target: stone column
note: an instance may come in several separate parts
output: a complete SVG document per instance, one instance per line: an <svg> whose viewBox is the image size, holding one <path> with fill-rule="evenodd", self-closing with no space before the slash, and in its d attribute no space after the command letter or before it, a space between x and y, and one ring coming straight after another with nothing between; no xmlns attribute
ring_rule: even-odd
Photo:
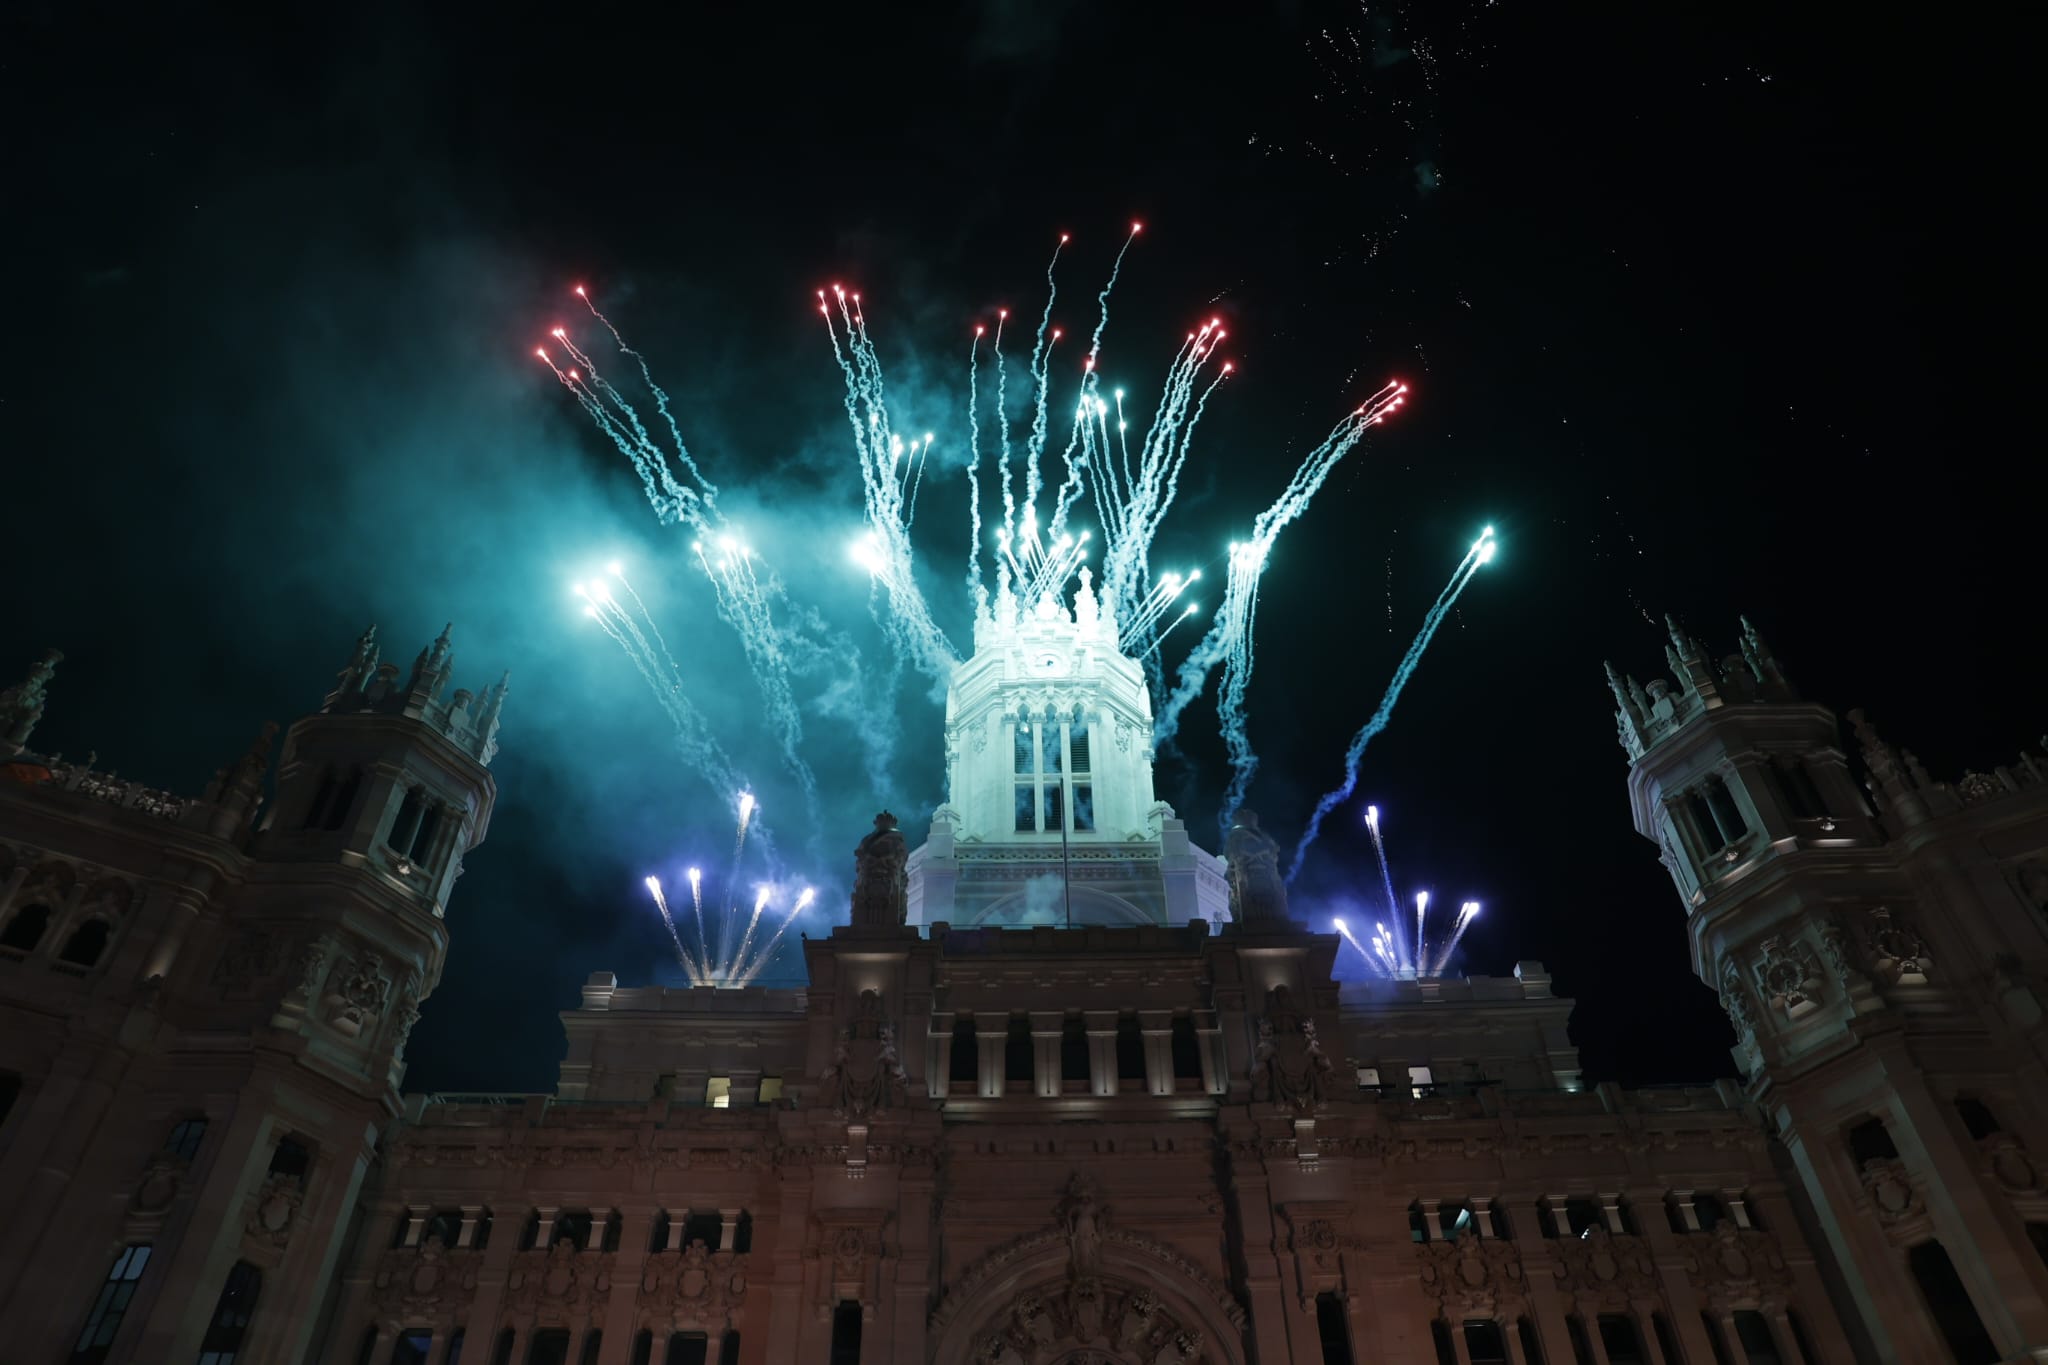
<svg viewBox="0 0 2048 1365"><path fill-rule="evenodd" d="M1005 1092L1005 1060L1004 1053L1010 1019L1007 1014L979 1013L976 1017L976 1033L978 1054L979 1095L984 1098L1000 1097Z"/></svg>
<svg viewBox="0 0 2048 1365"><path fill-rule="evenodd" d="M406 1210L406 1223L401 1238L400 1246L411 1248L416 1248L420 1246L425 1225L432 1213L431 1205L409 1205Z"/></svg>
<svg viewBox="0 0 2048 1365"><path fill-rule="evenodd" d="M462 1220L457 1235L456 1248L470 1248L474 1246L478 1227L485 1208L481 1205L461 1205Z"/></svg>
<svg viewBox="0 0 2048 1365"><path fill-rule="evenodd" d="M1172 1068L1171 1049L1172 1012L1168 1010L1148 1010L1138 1012L1144 1041L1147 1085L1148 1093L1155 1096L1171 1095L1174 1091L1175 1081Z"/></svg>
<svg viewBox="0 0 2048 1365"><path fill-rule="evenodd" d="M478 1273L478 1287L467 1318L464 1354L471 1362L492 1360L511 1260L516 1253L524 1213L513 1219L502 1220L513 1226L498 1226L499 1221L494 1215L492 1234L483 1253L483 1261Z"/></svg>
<svg viewBox="0 0 2048 1365"><path fill-rule="evenodd" d="M625 1365L629 1358L637 1311L637 1299L648 1250L654 1208L642 1198L618 1207L621 1222L619 1249L615 1254L609 1300L593 1312L603 1331L597 1365Z"/></svg>
<svg viewBox="0 0 2048 1365"><path fill-rule="evenodd" d="M1712 1361L1711 1345L1706 1336L1696 1289L1686 1269L1687 1257L1686 1239L1671 1231L1667 1219L1660 1217L1642 1218L1642 1235L1650 1247L1681 1351L1686 1357L1704 1362ZM1697 1213L1690 1190L1674 1192L1681 1217L1693 1231L1690 1235L1698 1238ZM1632 1191L1634 1207L1642 1211L1656 1195L1654 1189Z"/></svg>
<svg viewBox="0 0 2048 1365"><path fill-rule="evenodd" d="M945 1099L949 1094L954 1017L950 1012L933 1014L929 1029L927 1042L928 1060L926 1081L928 1094L935 1099Z"/></svg>
<svg viewBox="0 0 2048 1365"><path fill-rule="evenodd" d="M1599 1325L1597 1313L1589 1314L1580 1309L1577 1314L1581 1326L1585 1334L1593 1360L1594 1365L1612 1365L1611 1358L1605 1348L1604 1341Z"/></svg>
<svg viewBox="0 0 2048 1365"><path fill-rule="evenodd" d="M1091 1093L1099 1097L1115 1095L1118 1091L1118 1078L1115 1052L1117 1017L1114 1011L1089 1011L1084 1015L1090 1051Z"/></svg>
<svg viewBox="0 0 2048 1365"><path fill-rule="evenodd" d="M545 1252L552 1246L555 1219L559 1211L558 1206L538 1206L535 1210L539 1217L533 1245L534 1249Z"/></svg>
<svg viewBox="0 0 2048 1365"><path fill-rule="evenodd" d="M1424 1222L1427 1239L1431 1242L1439 1242L1445 1240L1442 1222L1441 1200L1433 1198L1423 1198L1418 1201Z"/></svg>
<svg viewBox="0 0 2048 1365"><path fill-rule="evenodd" d="M1220 1023L1215 1012L1210 1010L1197 1010L1193 1016L1200 1046L1205 1090L1212 1095L1220 1096L1228 1093L1229 1083L1226 1052L1222 1040Z"/></svg>
<svg viewBox="0 0 2048 1365"><path fill-rule="evenodd" d="M1530 1313L1545 1360L1562 1362L1571 1359L1570 1339L1564 1318L1564 1311L1553 1270L1554 1254L1547 1240L1538 1235L1541 1224L1538 1198L1524 1197L1506 1199L1511 1222L1526 1234L1515 1239L1530 1297Z"/></svg>
<svg viewBox="0 0 2048 1365"><path fill-rule="evenodd" d="M1649 1365L1682 1365L1682 1362L1668 1362L1655 1331L1654 1310L1635 1306L1631 1312L1645 1357Z"/></svg>
<svg viewBox="0 0 2048 1365"><path fill-rule="evenodd" d="M1062 1093L1062 1084L1060 1048L1064 1026L1064 1015L1059 1012L1034 1012L1029 1015L1034 1059L1034 1092L1041 1097L1055 1097Z"/></svg>
<svg viewBox="0 0 2048 1365"><path fill-rule="evenodd" d="M1518 1320L1512 1317L1498 1319L1502 1335L1506 1353L1510 1365L1534 1365L1528 1359L1522 1346Z"/></svg>

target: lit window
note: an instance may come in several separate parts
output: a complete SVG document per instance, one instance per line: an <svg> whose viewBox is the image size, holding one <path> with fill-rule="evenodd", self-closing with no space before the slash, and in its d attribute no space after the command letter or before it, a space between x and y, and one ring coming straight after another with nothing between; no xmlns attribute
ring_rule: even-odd
<svg viewBox="0 0 2048 1365"><path fill-rule="evenodd" d="M707 1106L713 1108L726 1108L730 1106L731 1080L729 1076L715 1076L709 1078L707 1082L705 1100Z"/></svg>
<svg viewBox="0 0 2048 1365"><path fill-rule="evenodd" d="M764 1076L760 1079L757 1099L758 1103L765 1105L774 1103L782 1098L784 1082L781 1076Z"/></svg>
<svg viewBox="0 0 2048 1365"><path fill-rule="evenodd" d="M1409 1066L1407 1070L1413 1098L1424 1098L1434 1085L1432 1069L1427 1066Z"/></svg>
<svg viewBox="0 0 2048 1365"><path fill-rule="evenodd" d="M1358 1087L1362 1089L1377 1089L1381 1083L1378 1069L1374 1067L1357 1067L1356 1072Z"/></svg>

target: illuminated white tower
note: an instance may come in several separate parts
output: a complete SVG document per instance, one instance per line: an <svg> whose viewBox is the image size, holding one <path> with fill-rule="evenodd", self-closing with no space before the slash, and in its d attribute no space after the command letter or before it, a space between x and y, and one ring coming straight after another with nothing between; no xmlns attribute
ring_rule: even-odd
<svg viewBox="0 0 2048 1365"><path fill-rule="evenodd" d="M976 620L974 654L956 668L948 693L946 735L949 803L936 811L929 839L910 859L909 919L914 925L946 920L956 926L1048 924L1179 924L1194 918L1228 920L1228 888L1217 857L1194 846L1172 808L1155 798L1152 773L1153 716L1143 669L1118 649L1118 623L1098 602L1084 567L1070 608L1054 593L1022 605L1004 575L993 605Z"/></svg>

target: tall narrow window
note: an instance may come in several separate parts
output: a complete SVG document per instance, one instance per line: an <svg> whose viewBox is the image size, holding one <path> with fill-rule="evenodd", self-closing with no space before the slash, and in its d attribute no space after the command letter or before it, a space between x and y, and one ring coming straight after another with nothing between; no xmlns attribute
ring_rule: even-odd
<svg viewBox="0 0 2048 1365"><path fill-rule="evenodd" d="M1722 847L1725 841L1721 837L1711 808L1703 791L1696 790L1685 798L1687 812L1704 848L1712 850Z"/></svg>
<svg viewBox="0 0 2048 1365"><path fill-rule="evenodd" d="M556 1328L538 1331L534 1335L526 1357L525 1365L567 1365L570 1346L570 1336L567 1329Z"/></svg>
<svg viewBox="0 0 2048 1365"><path fill-rule="evenodd" d="M1577 1313L1566 1315L1567 1332L1574 1356L1574 1365L1596 1365L1591 1345L1582 1319Z"/></svg>
<svg viewBox="0 0 2048 1365"><path fill-rule="evenodd" d="M1170 1038L1173 1075L1177 1079L1201 1079L1202 1073L1200 1044L1193 1020L1190 1016L1180 1015L1173 1018Z"/></svg>
<svg viewBox="0 0 2048 1365"><path fill-rule="evenodd" d="M429 803L426 808L407 852L409 857L416 863L423 862L431 851L442 817L442 808L437 804Z"/></svg>
<svg viewBox="0 0 2048 1365"><path fill-rule="evenodd" d="M1012 1083L1021 1083L1028 1089L1035 1073L1035 1051L1028 1018L1024 1016L1014 1016L1010 1019L1005 1045L1005 1081Z"/></svg>
<svg viewBox="0 0 2048 1365"><path fill-rule="evenodd" d="M450 1335L448 1348L443 1365L459 1365L466 1337L466 1328L456 1327Z"/></svg>
<svg viewBox="0 0 2048 1365"><path fill-rule="evenodd" d="M2048 1222L2031 1221L2026 1224L2027 1236L2044 1265L2048 1265Z"/></svg>
<svg viewBox="0 0 2048 1365"><path fill-rule="evenodd" d="M1028 720L1020 719L1016 724L1014 732L1014 772L1018 777L1036 776L1036 754L1035 733L1032 725Z"/></svg>
<svg viewBox="0 0 2048 1365"><path fill-rule="evenodd" d="M1064 789L1055 778L1048 781L1044 787L1044 819L1042 827L1046 832L1060 832L1065 830L1064 811Z"/></svg>
<svg viewBox="0 0 2048 1365"><path fill-rule="evenodd" d="M1092 784L1078 782L1073 789L1073 831L1079 833L1088 833L1094 831Z"/></svg>
<svg viewBox="0 0 2048 1365"><path fill-rule="evenodd" d="M628 1365L652 1365L653 1332L649 1329L642 1329L635 1338Z"/></svg>
<svg viewBox="0 0 2048 1365"><path fill-rule="evenodd" d="M1574 1237L1581 1237L1594 1227L1604 1225L1598 1206L1593 1200L1585 1198L1568 1198L1566 1204L1565 1211L1569 1234Z"/></svg>
<svg viewBox="0 0 2048 1365"><path fill-rule="evenodd" d="M1049 710L1042 731L1040 773L1048 778L1056 779L1064 769L1062 750L1062 728Z"/></svg>
<svg viewBox="0 0 2048 1365"><path fill-rule="evenodd" d="M1546 1365L1540 1337L1533 1320L1527 1317L1523 1317L1517 1320L1517 1331L1526 1365ZM1679 1358L1675 1357L1667 1365L1678 1365Z"/></svg>
<svg viewBox="0 0 2048 1365"><path fill-rule="evenodd" d="M729 1329L722 1336L718 1361L718 1365L739 1365L740 1335L737 1330Z"/></svg>
<svg viewBox="0 0 2048 1365"><path fill-rule="evenodd" d="M1317 1328L1320 1341L1323 1365L1354 1365L1354 1357L1351 1349L1344 1305L1338 1294L1325 1291L1316 1297Z"/></svg>
<svg viewBox="0 0 2048 1365"><path fill-rule="evenodd" d="M105 1359L151 1255L151 1243L134 1243L122 1250L96 1294L70 1359L70 1365L96 1365Z"/></svg>
<svg viewBox="0 0 2048 1365"><path fill-rule="evenodd" d="M1081 1082L1084 1088L1091 1078L1090 1050L1084 1021L1076 1016L1063 1021L1060 1049L1062 1082Z"/></svg>
<svg viewBox="0 0 2048 1365"><path fill-rule="evenodd" d="M1472 1365L1505 1365L1509 1360L1505 1338L1498 1323L1490 1320L1473 1319L1464 1322L1463 1327L1467 1354Z"/></svg>
<svg viewBox="0 0 2048 1365"><path fill-rule="evenodd" d="M361 786L362 773L360 768L356 768L343 780L326 810L322 828L328 831L340 830L352 812Z"/></svg>
<svg viewBox="0 0 2048 1365"><path fill-rule="evenodd" d="M501 1329L492 1357L491 1365L512 1365L512 1359L516 1330L511 1327Z"/></svg>
<svg viewBox="0 0 2048 1365"><path fill-rule="evenodd" d="M592 1217L588 1211L564 1211L555 1218L552 1233L552 1241L557 1244L567 1239L579 1251L591 1249Z"/></svg>
<svg viewBox="0 0 2048 1365"><path fill-rule="evenodd" d="M409 850L422 818L423 804L419 789L415 787L408 787L386 838L386 844L395 851L403 853Z"/></svg>
<svg viewBox="0 0 2048 1365"><path fill-rule="evenodd" d="M32 952L44 936L52 915L50 906L39 903L32 903L17 910L0 933L0 948L11 949L22 955Z"/></svg>
<svg viewBox="0 0 2048 1365"><path fill-rule="evenodd" d="M1815 1351L1807 1335L1801 1317L1797 1311L1787 1308L1785 1316L1785 1322L1790 1331L1795 1349L1798 1353L1798 1365L1821 1365L1821 1358Z"/></svg>
<svg viewBox="0 0 2048 1365"><path fill-rule="evenodd" d="M203 1338L196 1365L233 1365L239 1355L255 1308L261 1285L261 1272L249 1262L238 1262L230 1271Z"/></svg>
<svg viewBox="0 0 2048 1365"><path fill-rule="evenodd" d="M339 791L339 781L331 766L323 773L300 827L307 829L323 828L330 807Z"/></svg>
<svg viewBox="0 0 2048 1365"><path fill-rule="evenodd" d="M667 1250L672 1221L671 1215L665 1210L659 1210L652 1221L648 1250L651 1254Z"/></svg>
<svg viewBox="0 0 2048 1365"><path fill-rule="evenodd" d="M1681 1362L1684 1358L1677 1341L1675 1332L1669 1319L1662 1311L1652 1313L1652 1329L1657 1341L1659 1350L1667 1362Z"/></svg>
<svg viewBox="0 0 2048 1365"><path fill-rule="evenodd" d="M860 1365L862 1330L862 1310L859 1302L852 1300L841 1300L835 1309L832 1321L830 1365Z"/></svg>
<svg viewBox="0 0 2048 1365"><path fill-rule="evenodd" d="M1956 1361L1963 1365L1995 1361L2001 1358L1967 1290L1943 1245L1930 1239L1908 1250L1907 1263L1933 1318Z"/></svg>
<svg viewBox="0 0 2048 1365"><path fill-rule="evenodd" d="M1972 1140L1981 1140L2001 1131L1999 1123L1990 1108L1979 1098L1959 1095L1953 1103Z"/></svg>
<svg viewBox="0 0 2048 1365"><path fill-rule="evenodd" d="M180 1120L175 1124L166 1140L163 1150L164 1154L188 1163L194 1158L207 1130L208 1122L204 1117L190 1117Z"/></svg>
<svg viewBox="0 0 2048 1365"><path fill-rule="evenodd" d="M1030 833L1036 831L1034 789L1033 785L1021 783L1015 787L1014 816L1014 831L1018 833Z"/></svg>
<svg viewBox="0 0 2048 1365"><path fill-rule="evenodd" d="M783 1098L784 1088L784 1078L778 1075L774 1076L763 1075L759 1080L756 1098L757 1104L765 1106L772 1105Z"/></svg>
<svg viewBox="0 0 2048 1365"><path fill-rule="evenodd" d="M731 1078L727 1076L712 1076L707 1078L705 1096L705 1103L707 1107L716 1109L729 1108L731 1097Z"/></svg>
<svg viewBox="0 0 2048 1365"><path fill-rule="evenodd" d="M731 1250L742 1254L750 1252L754 1221L750 1211L742 1210L735 1226Z"/></svg>
<svg viewBox="0 0 2048 1365"><path fill-rule="evenodd" d="M1091 773L1091 743L1088 723L1083 712L1078 707L1074 713L1069 732L1069 747L1070 769L1076 776Z"/></svg>
<svg viewBox="0 0 2048 1365"><path fill-rule="evenodd" d="M1873 1117L1864 1120L1848 1131L1847 1140L1852 1154L1859 1168L1874 1160L1898 1159L1898 1152L1882 1119Z"/></svg>
<svg viewBox="0 0 2048 1365"><path fill-rule="evenodd" d="M1117 1074L1120 1081L1133 1080L1142 1082L1146 1077L1145 1047L1141 1027L1135 1015L1121 1015L1118 1020L1115 1044Z"/></svg>
<svg viewBox="0 0 2048 1365"><path fill-rule="evenodd" d="M1430 1324L1433 1347L1438 1365L1458 1365L1455 1347L1449 1326L1443 1319L1433 1319Z"/></svg>
<svg viewBox="0 0 2048 1365"><path fill-rule="evenodd" d="M22 1078L19 1073L11 1071L0 1071L0 1125L4 1123L19 1097L22 1087Z"/></svg>
<svg viewBox="0 0 2048 1365"><path fill-rule="evenodd" d="M581 1352L579 1365L598 1365L602 1342L602 1330L593 1328L586 1333Z"/></svg>
<svg viewBox="0 0 2048 1365"><path fill-rule="evenodd" d="M979 1080L979 1050L975 1026L972 1016L956 1018L948 1066L948 1078L950 1083L972 1085Z"/></svg>
<svg viewBox="0 0 2048 1365"><path fill-rule="evenodd" d="M425 1328L414 1328L402 1332L395 1343L389 1359L390 1365L426 1365L432 1341L432 1330Z"/></svg>
<svg viewBox="0 0 2048 1365"><path fill-rule="evenodd" d="M684 1237L684 1248L695 1242L702 1242L707 1251L720 1251L723 1231L723 1218L717 1211L692 1211L685 1220Z"/></svg>
<svg viewBox="0 0 2048 1365"><path fill-rule="evenodd" d="M1772 1336L1768 1323L1762 1314L1754 1310L1738 1310L1732 1315L1738 1342L1749 1365L1786 1365Z"/></svg>
<svg viewBox="0 0 2048 1365"><path fill-rule="evenodd" d="M1714 1365L1736 1365L1729 1353L1729 1348L1725 1340L1718 1321L1705 1310L1701 1311L1704 1332L1707 1338L1714 1357Z"/></svg>
<svg viewBox="0 0 2048 1365"><path fill-rule="evenodd" d="M1712 1232L1726 1217L1725 1209L1720 1199L1713 1194L1696 1193L1693 1200L1695 1213L1701 1232Z"/></svg>
<svg viewBox="0 0 2048 1365"><path fill-rule="evenodd" d="M1610 1365L1645 1365L1641 1341L1633 1317L1626 1314L1603 1313L1597 1317L1597 1330Z"/></svg>
<svg viewBox="0 0 2048 1365"><path fill-rule="evenodd" d="M1724 844L1733 844L1747 832L1747 823L1725 782L1718 777L1710 780L1707 790L1707 800Z"/></svg>

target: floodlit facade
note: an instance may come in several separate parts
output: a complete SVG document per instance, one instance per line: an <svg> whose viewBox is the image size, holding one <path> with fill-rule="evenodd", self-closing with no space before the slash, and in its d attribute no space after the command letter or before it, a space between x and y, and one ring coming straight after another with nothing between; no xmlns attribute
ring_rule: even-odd
<svg viewBox="0 0 2048 1365"><path fill-rule="evenodd" d="M404 1041L450 950L442 915L464 857L485 835L502 687L452 693L446 635L401 674L365 638L322 708L285 732L268 800L269 734L195 798L150 791L27 748L54 658L0 703L0 1198L15 1235L0 1242L0 1333L9 1361L277 1365L1287 1365L2012 1360L2046 1342L2040 1003L2048 890L2048 784L2041 759L1947 786L1867 736L1870 807L1825 709L1796 701L1762 643L1716 667L1680 635L1672 684L1616 681L1639 828L1659 841L1684 899L1697 962L1738 1023L1746 1083L1634 1091L1585 1083L1542 963L1500 978L1336 981L1337 937L1309 931L1247 866L1201 852L1153 798L1143 677L1080 608L988 620L948 699L949 802L922 849L863 853L851 923L806 944L806 988L670 989L588 977L551 1094L403 1094Z"/></svg>

